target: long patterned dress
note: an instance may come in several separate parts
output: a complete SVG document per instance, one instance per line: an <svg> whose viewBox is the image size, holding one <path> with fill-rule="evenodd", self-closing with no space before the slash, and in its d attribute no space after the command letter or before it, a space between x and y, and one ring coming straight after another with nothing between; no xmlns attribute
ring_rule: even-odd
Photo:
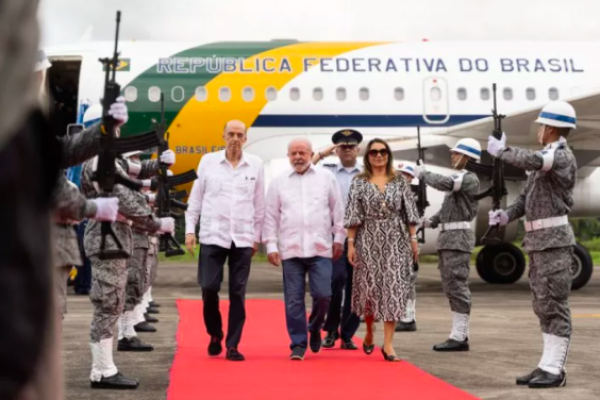
<svg viewBox="0 0 600 400"><path fill-rule="evenodd" d="M413 273L413 254L411 248L408 225L418 223L418 215L413 195L409 185L402 176L397 176L387 184L383 194L376 184L370 182L365 178L359 176L353 180L349 192L344 224L346 228L358 227L355 242L357 264L353 271L352 311L358 315L372 315L377 319L385 321L398 321L404 313L410 289L410 279Z"/></svg>

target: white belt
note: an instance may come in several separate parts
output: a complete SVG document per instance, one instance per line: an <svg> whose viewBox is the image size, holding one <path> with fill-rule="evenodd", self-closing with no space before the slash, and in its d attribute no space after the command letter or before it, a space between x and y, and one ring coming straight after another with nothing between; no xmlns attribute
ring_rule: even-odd
<svg viewBox="0 0 600 400"><path fill-rule="evenodd" d="M462 221L458 222L454 222L446 223L441 224L441 231L459 230L470 229L471 227L471 223L467 221Z"/></svg>
<svg viewBox="0 0 600 400"><path fill-rule="evenodd" d="M563 226L568 224L568 216L565 215L560 217L554 217L543 219L531 221L525 221L524 225L526 232L535 231L555 227Z"/></svg>

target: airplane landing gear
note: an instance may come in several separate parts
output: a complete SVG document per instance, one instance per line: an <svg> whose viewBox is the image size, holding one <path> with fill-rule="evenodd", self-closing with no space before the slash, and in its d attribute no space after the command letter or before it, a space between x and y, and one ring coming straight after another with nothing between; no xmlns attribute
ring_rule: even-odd
<svg viewBox="0 0 600 400"><path fill-rule="evenodd" d="M581 288L587 284L590 279L592 275L593 269L593 262L591 256L585 247L584 247L579 244L574 245L574 251L575 261L574 266L572 270L572 283L571 290L577 290Z"/></svg>
<svg viewBox="0 0 600 400"><path fill-rule="evenodd" d="M517 282L522 276L525 270L526 263L525 258L521 250L511 243L500 243L502 244L491 246L485 246L480 252L477 257L476 264L476 268L479 275L484 281L494 284L511 284Z"/></svg>

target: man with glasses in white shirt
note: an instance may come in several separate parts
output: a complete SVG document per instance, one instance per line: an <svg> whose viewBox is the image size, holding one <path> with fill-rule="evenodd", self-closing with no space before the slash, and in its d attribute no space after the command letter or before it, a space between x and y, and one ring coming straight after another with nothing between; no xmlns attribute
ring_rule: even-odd
<svg viewBox="0 0 600 400"><path fill-rule="evenodd" d="M311 159L313 155L312 144L306 139L300 138L292 141L288 147L288 155L292 169L286 171L271 182L267 196L263 240L267 245L268 258L270 263L276 266L283 264L284 296L285 300L287 329L291 340L291 360L303 360L308 343L312 352L319 353L321 346L321 331L331 300L332 259L337 259L342 255L346 232L343 226L344 207L338 182L333 174L325 168L312 166ZM310 290L313 301L312 311L307 326L305 302L305 278L308 271ZM309 341L307 330L311 333Z"/></svg>
<svg viewBox="0 0 600 400"><path fill-rule="evenodd" d="M247 130L244 122L233 120L227 123L224 130L225 150L204 155L201 160L197 172L198 178L194 183L188 201L188 208L185 214L186 222L186 246L192 255L196 244L195 230L200 216L199 240L200 244L198 282L202 289L204 323L211 338L208 348L209 355L216 356L222 352L221 342L223 338L222 320L219 308L219 293L223 277L224 262L228 258L229 276L229 298L230 302L228 326L226 341L226 359L233 361L244 361L244 357L237 348L240 341L246 317L245 308L245 293L250 270L251 257L257 252L261 237L265 209L264 196L264 164L258 157L242 151L242 147L247 140Z"/></svg>

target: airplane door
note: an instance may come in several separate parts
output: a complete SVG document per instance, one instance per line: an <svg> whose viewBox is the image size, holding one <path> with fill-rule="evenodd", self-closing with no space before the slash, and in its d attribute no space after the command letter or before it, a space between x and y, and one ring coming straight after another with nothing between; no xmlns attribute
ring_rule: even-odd
<svg viewBox="0 0 600 400"><path fill-rule="evenodd" d="M433 77L425 79L423 86L423 92L424 106L423 117L426 122L432 124L444 124L449 120L448 87L446 80L442 78Z"/></svg>

